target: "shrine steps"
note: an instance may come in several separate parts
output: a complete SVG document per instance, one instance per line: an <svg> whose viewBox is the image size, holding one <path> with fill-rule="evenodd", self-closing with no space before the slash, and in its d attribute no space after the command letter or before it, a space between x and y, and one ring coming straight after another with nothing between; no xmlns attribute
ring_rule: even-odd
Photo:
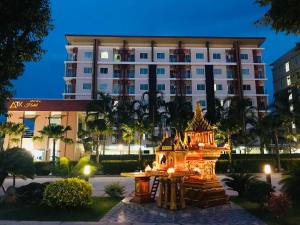
<svg viewBox="0 0 300 225"><path fill-rule="evenodd" d="M188 205L204 208L216 206L226 204L228 203L228 196L227 196L223 187L220 183L219 181L215 180L214 181L200 182L190 182L186 181L183 185L185 190L184 193L184 197L187 204Z"/></svg>

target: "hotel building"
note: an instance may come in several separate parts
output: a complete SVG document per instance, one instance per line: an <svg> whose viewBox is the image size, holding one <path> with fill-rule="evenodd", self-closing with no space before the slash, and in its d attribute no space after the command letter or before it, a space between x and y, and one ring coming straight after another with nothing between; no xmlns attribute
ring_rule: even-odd
<svg viewBox="0 0 300 225"><path fill-rule="evenodd" d="M217 37L166 37L154 36L150 37L130 36L80 35L66 35L67 43L66 47L67 57L65 61L65 70L64 74L65 88L63 95L64 100L22 99L11 100L8 104L9 117L8 121L24 123L28 129L17 145L25 148L32 152L36 160L50 160L52 152L52 144L51 139L45 139L41 142L34 141L32 137L37 136L44 126L55 123L65 126L70 125L72 130L67 132L66 136L73 139L73 144L58 143L56 156L66 156L73 160L78 159L85 147L78 142L78 132L85 122L85 107L91 99L96 99L99 91L107 93L117 99L140 99L145 91L149 91L149 105L157 92L163 92L165 101L170 101L177 95L183 96L194 105L198 101L210 116L215 114L215 98L222 100L229 96L243 96L251 99L253 106L257 107L258 116L262 116L266 111L268 103L268 95L265 90L265 83L267 79L262 55L264 50L261 46L265 39L261 38ZM127 147L120 144L117 138L112 136L106 139L106 154L127 154ZM152 153L153 148L144 139L142 148L145 153ZM131 145L131 153L137 153L139 146ZM8 147L8 137L6 137L4 147Z"/></svg>
<svg viewBox="0 0 300 225"><path fill-rule="evenodd" d="M158 91L163 92L165 101L171 101L176 95L185 96L194 106L197 101L206 109L209 114L214 114L216 98L223 100L227 97L237 95L250 98L253 106L257 107L259 116L264 113L268 104L268 95L265 89L266 76L265 64L262 57L264 49L260 47L265 38L211 37L141 36L80 35L66 34L67 43L66 47L67 55L64 78L65 82L65 90L63 94L65 99L96 99L99 91L108 93L116 98L140 99L143 93L147 91L153 95Z"/></svg>
<svg viewBox="0 0 300 225"><path fill-rule="evenodd" d="M299 114L300 112L300 43L297 43L295 47L280 57L275 61L271 64L272 68L273 77L274 93L275 99L280 96L282 98L283 102L287 103L287 106L291 112ZM295 117L295 121L291 125L294 133L300 133L300 120ZM300 148L300 140L298 140L298 148Z"/></svg>

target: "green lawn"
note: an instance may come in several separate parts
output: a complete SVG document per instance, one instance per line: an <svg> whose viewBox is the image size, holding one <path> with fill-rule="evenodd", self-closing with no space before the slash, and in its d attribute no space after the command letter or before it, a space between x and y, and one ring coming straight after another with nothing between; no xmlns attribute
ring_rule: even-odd
<svg viewBox="0 0 300 225"><path fill-rule="evenodd" d="M291 208L287 213L288 214L284 215L282 221L277 221L275 217L270 213L267 211L260 208L259 204L243 199L235 197L232 197L231 200L232 201L236 203L245 209L265 222L266 224L271 225L300 225L300 203L293 203L292 207Z"/></svg>
<svg viewBox="0 0 300 225"><path fill-rule="evenodd" d="M17 220L48 221L97 221L115 205L122 199L111 198L107 197L94 197L92 205L87 208L83 209L64 210L62 209L54 209L42 206L22 205L17 206L13 205L0 205L0 220Z"/></svg>

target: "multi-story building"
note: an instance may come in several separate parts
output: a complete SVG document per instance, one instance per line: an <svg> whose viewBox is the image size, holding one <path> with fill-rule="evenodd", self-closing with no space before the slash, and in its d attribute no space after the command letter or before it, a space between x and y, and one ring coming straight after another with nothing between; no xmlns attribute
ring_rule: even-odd
<svg viewBox="0 0 300 225"><path fill-rule="evenodd" d="M265 39L261 38L239 37L203 37L149 36L123 36L101 35L73 35L66 35L67 43L66 47L67 53L67 58L65 62L65 90L63 94L65 99L96 99L98 91L108 93L117 98L123 98L140 99L145 90L154 95L158 91L164 92L165 101L170 101L177 95L185 96L194 106L197 101L207 110L208 115L214 114L215 106L215 98L222 100L229 96L239 95L250 98L253 106L257 107L259 116L266 111L268 96L265 89L265 83L267 79L262 55L264 49L260 47Z"/></svg>
<svg viewBox="0 0 300 225"><path fill-rule="evenodd" d="M299 114L300 112L300 43L297 43L295 47L279 58L271 64L272 66L273 79L274 91L275 100L280 99L284 102L288 103L287 106L290 111ZM300 120L295 117L295 121L292 125L292 128L295 133L300 133Z"/></svg>

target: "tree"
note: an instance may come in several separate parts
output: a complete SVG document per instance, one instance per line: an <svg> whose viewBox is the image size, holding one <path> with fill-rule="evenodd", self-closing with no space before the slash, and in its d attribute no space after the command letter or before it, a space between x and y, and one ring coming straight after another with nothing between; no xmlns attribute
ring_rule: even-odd
<svg viewBox="0 0 300 225"><path fill-rule="evenodd" d="M247 132L246 128L250 126L255 126L256 118L254 114L254 107L251 106L250 100L246 98L241 98L236 96L234 97L229 97L224 100L223 104L220 103L220 101L216 101L216 105L217 125L217 132L216 134L218 139L224 142L227 142L230 148L229 159L230 163L231 163L233 147L234 144L239 145L243 139L245 142L245 137L247 137Z"/></svg>
<svg viewBox="0 0 300 225"><path fill-rule="evenodd" d="M16 148L7 149L9 150L0 152L0 186L2 186L6 177L10 174L11 174L15 177L15 176L19 176L22 178L33 178L34 172L34 167L33 158L29 152L28 153L25 149L14 147ZM14 180L13 184L15 187L15 178Z"/></svg>
<svg viewBox="0 0 300 225"><path fill-rule="evenodd" d="M50 5L49 0L25 0L21 1L15 0L2 0L0 3L0 12L1 10L0 19L1 23L0 36L0 113L5 113L5 104L8 98L13 96L13 87L11 80L16 79L24 72L25 62L37 61L41 59L42 54L45 52L41 46L43 39L53 27L50 23L51 14L50 13Z"/></svg>
<svg viewBox="0 0 300 225"><path fill-rule="evenodd" d="M126 125L128 124L124 124L121 126L122 132L122 138L128 145L128 155L130 155L130 145L131 143L134 139L135 135L135 131L133 127Z"/></svg>
<svg viewBox="0 0 300 225"><path fill-rule="evenodd" d="M300 1L296 0L256 0L256 3L263 7L268 7L268 10L260 20L256 21L256 24L267 25L271 25L272 29L273 29L277 32L286 32L287 34L291 33L298 34L300 33Z"/></svg>
<svg viewBox="0 0 300 225"><path fill-rule="evenodd" d="M105 154L105 145L107 136L113 134L114 129L113 129L117 108L116 103L109 94L106 94L99 91L97 99L91 102L87 105L86 112L86 118L87 130L92 135L94 142L96 148L97 162L99 162L99 157L100 153L98 147L99 149L99 141L102 141L103 150L103 154Z"/></svg>
<svg viewBox="0 0 300 225"><path fill-rule="evenodd" d="M192 119L193 115L193 108L191 103L187 101L186 100L184 96L175 96L174 100L167 103L166 102L167 108L167 110L169 118L167 120L168 125L176 130L177 133L178 131L182 137L183 133L186 127L187 127L187 123Z"/></svg>
<svg viewBox="0 0 300 225"><path fill-rule="evenodd" d="M7 148L10 148L10 144L11 142L16 143L18 143L22 141L22 137L25 133L27 129L27 127L22 123L4 122L6 123L3 123L0 129L2 130L2 132L8 136L8 144Z"/></svg>
<svg viewBox="0 0 300 225"><path fill-rule="evenodd" d="M55 164L56 158L56 144L58 140L65 142L66 144L70 144L73 143L73 140L64 136L66 132L71 130L71 127L69 126L63 127L65 126L54 124L49 124L48 126L42 127L44 128L40 131L38 132L42 135L33 137L34 140L41 140L46 137L50 138L53 140L52 159L53 164Z"/></svg>

